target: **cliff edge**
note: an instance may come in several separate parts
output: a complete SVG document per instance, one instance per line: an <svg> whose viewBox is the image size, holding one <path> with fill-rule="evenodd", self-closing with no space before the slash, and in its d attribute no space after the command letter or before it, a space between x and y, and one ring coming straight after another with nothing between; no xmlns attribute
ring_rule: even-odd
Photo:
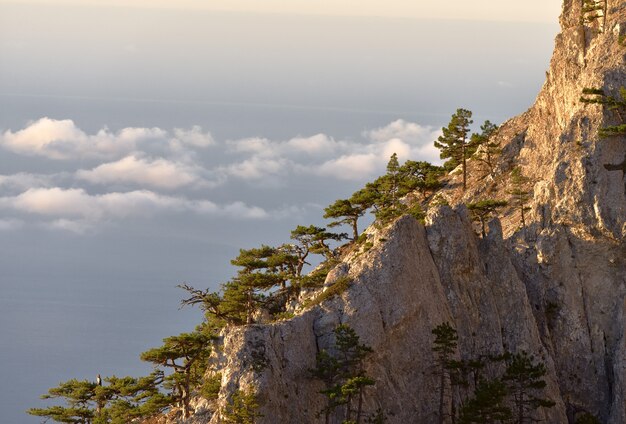
<svg viewBox="0 0 626 424"><path fill-rule="evenodd" d="M351 253L328 275L327 286L341 278L351 280L349 288L339 295L298 313L294 318L270 324L225 329L212 369L222 375L218 404L224 404L238 387L255 387L260 405L260 423L317 423L325 401L320 392L322 383L311 378L309 370L315 367L316 353L333 346L333 329L340 323L349 324L373 351L365 363L366 372L377 381L364 402L366 411L384 410L390 423L429 423L437 421L437 380L433 373L432 328L443 322L450 321L459 333L459 356L465 359L486 351L492 354L521 351L533 352L547 367L545 394L557 405L540 410L537 417L551 423L572 423L585 411L610 424L626 424L626 202L626 136L599 137L600 128L625 124L620 115L605 105L580 102L583 89L593 88L617 99L626 80L624 36L626 32L626 2L619 0L598 1L600 11L590 18L581 0L565 0L555 49L545 84L529 111L502 124L496 135L503 148L494 175L480 179L470 160L470 184L464 193L453 176L442 193L450 206L431 207L424 226L407 215L383 230L368 229L371 249ZM531 217L523 228L514 209L498 220L491 221L486 237L477 235L463 203L480 199L482 195L505 197L511 170L517 165L532 182ZM198 414L187 422L220 423L220 415L198 407Z"/></svg>

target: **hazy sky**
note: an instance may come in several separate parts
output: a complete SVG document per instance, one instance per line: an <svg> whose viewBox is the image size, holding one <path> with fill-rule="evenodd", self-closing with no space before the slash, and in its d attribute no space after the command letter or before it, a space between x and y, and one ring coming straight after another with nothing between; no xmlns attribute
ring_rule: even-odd
<svg viewBox="0 0 626 424"><path fill-rule="evenodd" d="M47 388L73 377L147 372L136 356L168 335L192 329L201 317L197 311L176 311L180 292L173 286L184 281L199 287L219 287L233 272L228 263L240 247L284 243L297 224L323 224L323 208L381 174L392 152L405 159L438 161L432 143L457 107L473 109L476 126L486 119L498 123L530 107L543 82L557 28L558 0L399 1L342 0L162 0L0 1L0 318L0 374L13 384L0 386L0 405L4 424L38 423L23 414Z"/></svg>
<svg viewBox="0 0 626 424"><path fill-rule="evenodd" d="M394 0L383 2L375 0L214 0L88 0L26 0L19 3L58 5L62 4L75 5L106 5L110 6L148 8L165 8L170 9L224 11L290 14L301 14L335 16L363 16L432 19L452 19L506 21L542 22L554 23L554 16L560 12L560 2L544 0L527 0L523 2L512 0L451 0L436 2L432 1ZM4 0L0 3L11 3L11 1Z"/></svg>

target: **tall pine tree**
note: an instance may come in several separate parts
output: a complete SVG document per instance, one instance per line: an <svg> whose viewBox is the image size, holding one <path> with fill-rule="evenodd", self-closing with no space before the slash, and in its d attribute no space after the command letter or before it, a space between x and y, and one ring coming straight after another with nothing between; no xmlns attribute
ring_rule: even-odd
<svg viewBox="0 0 626 424"><path fill-rule="evenodd" d="M472 118L472 112L468 110L460 108L453 114L447 127L442 128L443 134L434 142L435 146L441 150L440 159L450 159L444 163L444 167L449 170L453 169L460 164L462 165L463 181L463 190L466 189L467 172L466 162L471 154L471 149L469 137L470 126L473 122Z"/></svg>

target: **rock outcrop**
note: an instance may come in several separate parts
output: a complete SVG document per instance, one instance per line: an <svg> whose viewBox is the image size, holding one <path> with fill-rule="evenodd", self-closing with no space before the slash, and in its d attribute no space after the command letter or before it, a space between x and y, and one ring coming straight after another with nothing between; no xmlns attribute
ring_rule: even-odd
<svg viewBox="0 0 626 424"><path fill-rule="evenodd" d="M333 345L333 328L347 322L374 351L364 366L377 383L368 394L364 408L371 412L381 407L391 423L431 423L437 420L437 381L433 374L432 329L444 321L452 322L458 332L460 357L469 357L482 352L531 351L548 366L546 395L556 402L555 407L541 410L537 417L551 423L571 423L584 411L609 424L626 424L626 175L626 136L597 137L602 126L623 124L618 114L601 105L580 103L583 88L602 88L606 94L618 97L621 86L626 86L625 49L619 40L626 32L626 1L602 0L603 11L597 19L585 20L581 0L564 0L560 32L547 79L532 109L502 125L497 134L503 149L494 174L482 179L479 168L470 162L471 185L462 193L453 177L443 194L450 205L431 209L424 227L411 217L403 217L384 230L368 230L373 248L348 255L328 278L349 278L353 282L344 293L281 322L225 330L220 353L214 365L222 371L222 387L219 402L223 403L236 388L254 386L260 400L261 423L317 423L324 401L321 383L311 379L309 370L315 366L316 353ZM522 229L515 209L490 223L487 237L478 237L462 203L487 196L505 198L512 167L519 166L534 184L530 222ZM217 412L209 422L219 423Z"/></svg>

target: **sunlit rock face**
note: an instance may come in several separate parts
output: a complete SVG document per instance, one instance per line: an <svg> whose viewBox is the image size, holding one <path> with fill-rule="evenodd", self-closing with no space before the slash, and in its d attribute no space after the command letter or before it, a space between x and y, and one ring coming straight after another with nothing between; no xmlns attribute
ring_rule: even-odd
<svg viewBox="0 0 626 424"><path fill-rule="evenodd" d="M583 88L597 88L617 98L626 82L625 61L626 49L618 40L626 33L626 1L608 0L598 19L586 19L580 0L565 0L554 53L545 83L534 104L527 112L504 123L496 134L503 149L493 175L485 177L476 163L469 162L469 188L463 193L453 176L441 194L451 206L431 207L425 226L406 216L384 229L366 231L373 247L348 254L330 276L327 285L335 279L349 277L353 284L341 295L280 322L225 330L210 372L222 372L222 388L216 404L199 403L198 412L188 423L220 422L219 406L224 404L236 388L255 387L261 406L259 423L317 423L325 401L320 393L322 383L311 378L317 352L333 345L333 328L347 322L374 351L366 361L366 370L377 382L367 392L364 409L371 412L381 407L391 423L436 423L438 406L437 379L433 373L432 328L448 320L459 333L459 356L466 359L481 353L530 351L547 365L545 395L557 403L554 408L540 410L535 417L554 424L572 422L585 411L610 424L626 423L626 301L626 136L598 137L599 128L626 122L618 113L600 105L580 102ZM511 169L517 165L532 182L531 210L525 228L520 227L519 211L511 209L490 223L486 238L479 237L462 203L483 198L507 198Z"/></svg>

